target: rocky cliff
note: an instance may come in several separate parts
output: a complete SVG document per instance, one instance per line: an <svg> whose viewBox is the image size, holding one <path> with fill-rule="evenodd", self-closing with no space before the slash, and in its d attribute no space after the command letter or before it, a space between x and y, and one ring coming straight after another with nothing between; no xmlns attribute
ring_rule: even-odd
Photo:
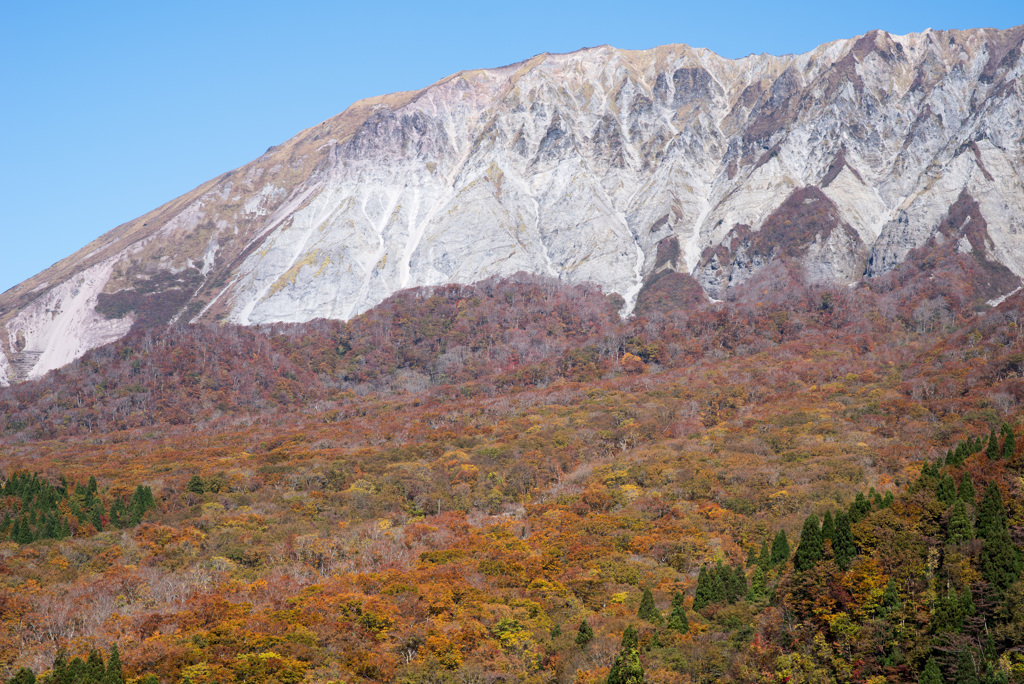
<svg viewBox="0 0 1024 684"><path fill-rule="evenodd" d="M718 299L775 259L798 265L811 281L846 283L886 273L921 248L957 241L957 249L999 270L990 289L998 296L1017 287L1024 270L1024 108L1021 81L1024 26L1009 30L931 31L901 37L881 32L829 43L803 55L754 55L736 61L678 44L638 52L599 47L563 55L544 54L505 68L460 72L422 90L369 99L141 218L121 226L56 265L0 296L0 384L36 377L138 326L205 319L249 324L353 317L402 288L475 280L524 270L570 282L592 281L622 296L627 314L653 273L669 269L693 276L708 295ZM974 217L970 228L950 224L959 215Z"/></svg>

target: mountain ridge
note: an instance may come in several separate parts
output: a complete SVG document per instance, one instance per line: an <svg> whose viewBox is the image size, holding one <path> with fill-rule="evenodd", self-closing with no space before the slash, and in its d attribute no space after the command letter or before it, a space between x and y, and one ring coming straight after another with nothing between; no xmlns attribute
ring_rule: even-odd
<svg viewBox="0 0 1024 684"><path fill-rule="evenodd" d="M268 150L265 154L116 229L0 296L0 383L38 376L126 333L134 324L221 319L246 324L325 317L347 319L405 287L463 283L525 270L575 282L594 282L622 296L628 313L655 266L658 243L675 238L682 258L674 269L708 280L698 272L703 251L721 245L739 224L756 231L800 187L817 186L870 252L860 275L839 245L819 245L816 252L841 279L884 274L929 240L962 191L971 194L987 224L984 256L1024 274L1024 225L1024 192L1020 164L1020 53L1024 26L1006 30L929 31L900 37L878 31L827 43L799 56L752 55L731 61L705 49L672 44L638 52L601 46L559 55L544 53L505 67L460 71L423 89L370 98ZM31 368L14 373L12 363L33 353Z"/></svg>

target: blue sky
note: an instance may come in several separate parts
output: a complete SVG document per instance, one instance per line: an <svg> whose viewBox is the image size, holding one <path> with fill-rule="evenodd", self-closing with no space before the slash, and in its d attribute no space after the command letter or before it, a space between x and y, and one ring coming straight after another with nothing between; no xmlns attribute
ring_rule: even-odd
<svg viewBox="0 0 1024 684"><path fill-rule="evenodd" d="M706 47L730 58L761 52L780 54L806 51L821 43L880 28L895 33L988 26L1004 29L1024 22L1024 4L1020 0L974 1L735 2L727 1L572 2L525 0L514 2L323 2L310 1L96 2L6 2L0 28L0 292L28 278L112 228L260 155L266 148L342 111L357 98L423 87L459 69L501 66L544 52L565 52L602 43L637 50L674 42Z"/></svg>

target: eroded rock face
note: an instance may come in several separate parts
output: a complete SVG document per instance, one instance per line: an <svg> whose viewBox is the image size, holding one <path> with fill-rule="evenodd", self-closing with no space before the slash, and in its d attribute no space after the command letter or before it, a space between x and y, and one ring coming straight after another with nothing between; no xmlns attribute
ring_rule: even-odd
<svg viewBox="0 0 1024 684"><path fill-rule="evenodd" d="M673 237L679 251L669 268L692 275L716 299L776 259L797 260L812 282L847 282L888 272L929 241L963 193L970 195L987 226L987 256L1018 276L1024 273L1024 110L1021 89L1023 27L1006 31L976 30L893 36L880 31L824 45L803 55L726 58L678 44L640 52L601 47L564 55L542 55L509 67L459 73L425 89L363 101L240 168L110 233L45 272L0 296L0 383L39 375L135 325L171 320L220 319L244 324L353 317L401 288L474 280L525 271L555 276L568 282L593 281L625 298L624 313L631 311L641 290L665 264L658 265L658 245ZM92 312L45 322L43 299L88 271L95 297L72 300ZM792 227L795 195L829 215Z"/></svg>

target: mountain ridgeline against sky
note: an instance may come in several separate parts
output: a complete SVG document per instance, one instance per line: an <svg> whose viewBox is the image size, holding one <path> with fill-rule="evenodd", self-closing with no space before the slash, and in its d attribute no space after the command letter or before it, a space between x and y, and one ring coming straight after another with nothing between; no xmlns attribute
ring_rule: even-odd
<svg viewBox="0 0 1024 684"><path fill-rule="evenodd" d="M709 298L720 299L773 261L796 265L811 283L850 283L884 274L923 251L971 258L977 263L978 291L994 300L1016 289L1024 272L1024 97L1022 89L1024 26L1008 30L931 31L900 37L881 32L829 43L803 55L755 55L734 61L680 44L633 52L602 46L564 55L545 54L508 67L457 73L427 88L365 100L265 153L262 157L108 233L73 255L0 296L0 385L39 376L137 328L175 321L220 320L243 324L354 317L402 288L477 281L522 271L555 277L567 283L593 282L622 297L624 314L666 270L692 277Z"/></svg>

